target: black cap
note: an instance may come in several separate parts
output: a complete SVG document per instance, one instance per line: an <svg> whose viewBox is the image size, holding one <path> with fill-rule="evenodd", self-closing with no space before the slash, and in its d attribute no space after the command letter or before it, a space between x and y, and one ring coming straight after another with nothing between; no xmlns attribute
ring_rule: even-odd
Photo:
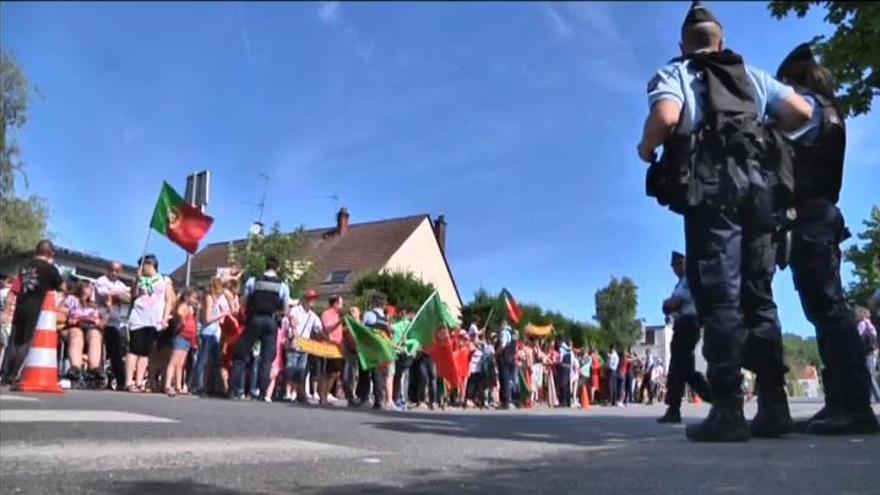
<svg viewBox="0 0 880 495"><path fill-rule="evenodd" d="M678 261L680 260L684 260L685 259L685 255L679 252L675 251L673 251L671 257L671 263L674 264Z"/></svg>
<svg viewBox="0 0 880 495"><path fill-rule="evenodd" d="M806 62L815 62L814 54L811 43L805 42L794 48L784 59L777 70L776 75L777 80L781 80L783 72L792 64Z"/></svg>
<svg viewBox="0 0 880 495"><path fill-rule="evenodd" d="M683 22L682 29L692 25L707 22L713 22L720 27L721 23L715 15L698 0L692 2L692 4Z"/></svg>

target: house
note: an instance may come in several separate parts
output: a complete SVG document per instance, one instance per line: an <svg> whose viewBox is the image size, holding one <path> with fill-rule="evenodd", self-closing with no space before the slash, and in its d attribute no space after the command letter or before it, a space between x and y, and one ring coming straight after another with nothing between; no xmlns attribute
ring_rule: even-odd
<svg viewBox="0 0 880 495"><path fill-rule="evenodd" d="M346 208L341 208L337 214L335 226L304 231L305 238L302 250L302 261L310 265L313 271L313 287L323 299L332 295L350 296L358 279L366 274L377 271L408 271L423 281L431 283L436 287L442 300L448 304L456 317L460 314L462 301L446 256L446 234L447 224L442 214L435 219L426 214L361 223L349 223L350 215ZM210 244L194 255L191 261L191 285L207 285L212 277L229 270L229 248L234 245L240 253L247 240L240 239ZM186 268L184 264L171 273L171 277L179 282L185 279Z"/></svg>
<svg viewBox="0 0 880 495"><path fill-rule="evenodd" d="M639 357L644 356L646 349L650 349L653 356L661 358L668 370L671 354L670 349L673 332L671 321L663 325L642 325L642 335L637 344L632 347L632 351ZM701 372L705 373L707 368L707 364L702 354L702 345L703 341L702 338L698 341L695 351L696 369Z"/></svg>
<svg viewBox="0 0 880 495"><path fill-rule="evenodd" d="M55 246L55 252L54 263L64 278L73 277L90 280L94 280L106 273L111 260L99 256L78 251L58 246ZM17 274L21 268L32 259L33 253L23 253L0 259L0 273L11 275ZM122 263L123 273L120 277L126 284L130 285L135 281L136 267Z"/></svg>

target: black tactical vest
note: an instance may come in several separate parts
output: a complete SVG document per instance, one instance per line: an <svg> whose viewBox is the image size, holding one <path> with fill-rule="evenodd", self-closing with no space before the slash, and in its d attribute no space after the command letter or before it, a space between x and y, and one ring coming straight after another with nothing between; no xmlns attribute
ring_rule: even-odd
<svg viewBox="0 0 880 495"><path fill-rule="evenodd" d="M254 290L247 300L248 313L258 315L272 315L283 310L283 302L280 296L282 281L277 276L271 277L265 275L255 279Z"/></svg>
<svg viewBox="0 0 880 495"><path fill-rule="evenodd" d="M831 101L824 96L808 93L816 99L818 106L814 111L822 111L822 119L819 134L811 143L793 142L794 156L795 196L797 202L813 199L824 198L834 203L838 202L840 190L842 186L842 178L846 139L845 124Z"/></svg>

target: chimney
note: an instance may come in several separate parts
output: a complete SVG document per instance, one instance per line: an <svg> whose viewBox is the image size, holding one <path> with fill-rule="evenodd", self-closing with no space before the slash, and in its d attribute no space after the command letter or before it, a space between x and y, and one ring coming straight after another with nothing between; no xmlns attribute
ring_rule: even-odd
<svg viewBox="0 0 880 495"><path fill-rule="evenodd" d="M434 233L442 253L443 253L445 257L446 252L446 232L447 224L445 219L445 215L439 215L434 222Z"/></svg>
<svg viewBox="0 0 880 495"><path fill-rule="evenodd" d="M341 236L346 234L349 228L349 213L346 207L342 207L337 214L336 218L337 222L336 233Z"/></svg>

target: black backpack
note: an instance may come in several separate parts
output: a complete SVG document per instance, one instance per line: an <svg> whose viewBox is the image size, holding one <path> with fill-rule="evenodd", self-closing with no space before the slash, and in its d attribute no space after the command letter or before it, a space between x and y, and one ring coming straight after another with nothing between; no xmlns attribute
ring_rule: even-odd
<svg viewBox="0 0 880 495"><path fill-rule="evenodd" d="M705 201L718 202L725 206L744 209L744 218L750 218L761 230L773 231L787 208L793 205L794 177L791 147L774 127L758 120L756 104L742 58L730 50L720 52L695 54L675 60L688 60L704 82L706 89L703 107L703 121L690 135L675 135L665 143L661 160L649 167L645 191L675 212L683 214ZM710 190L717 189L722 194L705 195Z"/></svg>

